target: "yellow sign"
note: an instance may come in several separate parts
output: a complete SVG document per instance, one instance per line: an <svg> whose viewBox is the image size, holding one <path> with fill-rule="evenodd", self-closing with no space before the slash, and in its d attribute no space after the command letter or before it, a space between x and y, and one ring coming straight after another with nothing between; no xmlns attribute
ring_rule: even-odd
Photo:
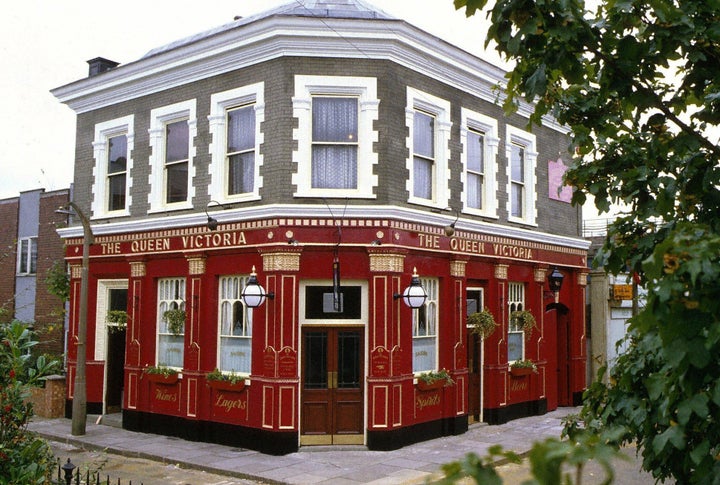
<svg viewBox="0 0 720 485"><path fill-rule="evenodd" d="M613 300L632 300L633 296L633 290L632 285L622 284L616 284L612 286L613 294Z"/></svg>

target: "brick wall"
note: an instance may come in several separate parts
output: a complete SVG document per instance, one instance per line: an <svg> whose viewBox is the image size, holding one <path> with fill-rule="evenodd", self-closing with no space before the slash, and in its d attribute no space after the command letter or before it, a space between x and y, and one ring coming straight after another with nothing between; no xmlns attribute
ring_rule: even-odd
<svg viewBox="0 0 720 485"><path fill-rule="evenodd" d="M38 238L37 283L35 309L35 328L39 335L40 343L37 348L39 352L58 354L63 352L64 324L63 303L60 299L48 292L46 283L47 273L57 261L64 265L64 245L56 230L58 226L66 221L68 216L54 212L61 206L66 206L69 201L69 190L62 190L42 194L40 200Z"/></svg>
<svg viewBox="0 0 720 485"><path fill-rule="evenodd" d="M17 242L19 200L17 197L9 199L0 200L0 219L3 223L3 229L0 233L0 310L0 322L6 322L12 320L14 312L15 277L16 272Z"/></svg>

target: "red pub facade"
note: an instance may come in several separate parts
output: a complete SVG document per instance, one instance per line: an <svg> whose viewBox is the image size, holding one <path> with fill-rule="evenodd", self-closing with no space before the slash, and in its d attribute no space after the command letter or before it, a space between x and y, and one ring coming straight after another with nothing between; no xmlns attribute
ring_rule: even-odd
<svg viewBox="0 0 720 485"><path fill-rule="evenodd" d="M585 293L587 243L578 236L579 218L558 181L569 155L567 131L550 120L528 132L526 114L503 114L491 86L502 81L503 71L359 0L340 2L307 1L301 9L295 2L155 50L125 66L99 58L91 61L91 76L52 92L78 114L74 202L89 216L95 242L90 246L86 357L88 413L123 412L123 427L286 454L306 445L359 444L383 450L438 436L463 433L472 421L495 423L579 403L586 376ZM67 409L73 401L84 230L76 225L61 230L71 268L71 295ZM467 316L484 308L493 315L497 330L483 339L467 325ZM420 308L410 309L401 298L415 271L427 297ZM243 296L256 277L267 297L254 309ZM537 324L525 332L511 316L518 309L530 312ZM445 369L450 376L440 387L425 385L423 375ZM547 277L556 269L563 275L560 291L550 291ZM525 372L510 364L530 360L536 368Z"/></svg>

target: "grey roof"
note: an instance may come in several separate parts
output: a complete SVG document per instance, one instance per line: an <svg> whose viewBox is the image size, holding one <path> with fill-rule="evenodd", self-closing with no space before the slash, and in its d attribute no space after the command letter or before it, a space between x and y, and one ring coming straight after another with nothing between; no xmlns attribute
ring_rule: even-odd
<svg viewBox="0 0 720 485"><path fill-rule="evenodd" d="M274 16L286 16L328 18L397 20L396 18L362 0L295 0L278 7L247 17L238 17L232 22L194 35L151 50L142 57L145 58L183 46L209 37L234 28Z"/></svg>

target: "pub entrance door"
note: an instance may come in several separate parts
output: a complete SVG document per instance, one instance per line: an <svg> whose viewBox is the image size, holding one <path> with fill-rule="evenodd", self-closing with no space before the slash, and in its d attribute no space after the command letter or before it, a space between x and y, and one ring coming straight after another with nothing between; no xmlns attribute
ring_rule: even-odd
<svg viewBox="0 0 720 485"><path fill-rule="evenodd" d="M315 327L302 329L301 415L300 445L364 444L364 422L363 377L364 361L363 328L351 327Z"/></svg>

